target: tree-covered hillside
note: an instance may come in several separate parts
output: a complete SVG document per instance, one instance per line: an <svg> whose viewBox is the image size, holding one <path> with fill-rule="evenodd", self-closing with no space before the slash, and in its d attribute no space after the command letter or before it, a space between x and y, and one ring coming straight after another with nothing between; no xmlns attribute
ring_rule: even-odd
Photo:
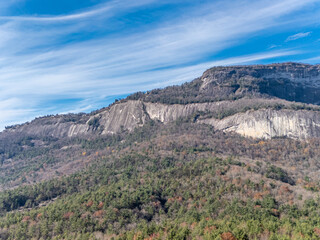
<svg viewBox="0 0 320 240"><path fill-rule="evenodd" d="M318 161L320 140L304 142L287 139L274 139L265 141L248 139L235 135L214 131L208 126L195 124L181 120L171 124L165 125L153 122L127 135L116 137L99 141L89 140L83 145L85 151L98 153L105 149L109 151L92 160L89 168L77 173L31 186L20 187L0 193L0 207L1 211L0 228L0 239L233 239L318 239L320 234L319 199Z"/></svg>

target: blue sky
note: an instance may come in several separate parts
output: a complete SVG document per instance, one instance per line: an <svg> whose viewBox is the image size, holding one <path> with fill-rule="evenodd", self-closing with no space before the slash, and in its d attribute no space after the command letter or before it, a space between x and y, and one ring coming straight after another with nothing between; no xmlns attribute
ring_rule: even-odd
<svg viewBox="0 0 320 240"><path fill-rule="evenodd" d="M72 112L88 112L106 106L117 98L122 98L131 93L191 81L208 68L217 65L227 65L250 64L295 61L315 64L320 62L320 0L258 0L254 1L244 0L226 0L222 1L192 0L120 0L1 0L0 8L0 129L12 124L25 122L41 115Z"/></svg>

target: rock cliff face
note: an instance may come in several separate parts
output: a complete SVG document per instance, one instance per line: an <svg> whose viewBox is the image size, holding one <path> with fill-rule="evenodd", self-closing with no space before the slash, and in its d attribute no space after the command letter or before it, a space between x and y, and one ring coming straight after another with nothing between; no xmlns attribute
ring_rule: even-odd
<svg viewBox="0 0 320 240"><path fill-rule="evenodd" d="M45 137L53 137L57 138L70 137L80 135L85 133L88 134L93 132L87 122L89 118L87 115L65 115L51 116L39 118L32 121L32 122L14 126L9 128L1 133L0 134L0 138L6 137L11 134L15 134L17 135L21 134L25 135Z"/></svg>
<svg viewBox="0 0 320 240"><path fill-rule="evenodd" d="M165 89L152 91L145 94L141 93L133 95L122 101L92 114L77 114L61 115L39 118L29 123L12 127L0 133L2 139L13 134L21 134L35 136L49 136L59 138L67 137L105 135L118 133L123 130L131 131L135 128L142 126L148 121L153 120L167 123L183 117L200 124L211 124L215 129L230 132L235 132L245 136L258 138L287 137L302 139L320 137L320 109L318 105L320 101L320 66L291 63L281 64L231 67L218 67L207 70L202 77L181 86L169 87ZM181 103L182 98L186 104L172 104L177 102ZM309 103L314 104L306 106L300 103Z"/></svg>
<svg viewBox="0 0 320 240"><path fill-rule="evenodd" d="M217 129L229 132L235 132L247 137L260 138L285 137L296 139L316 138L320 137L320 112L306 111L278 110L263 109L256 111L249 111L245 113L239 113L221 120L211 118L211 119L200 120L199 123L204 123L212 125Z"/></svg>
<svg viewBox="0 0 320 240"><path fill-rule="evenodd" d="M59 138L64 137L71 137L98 134L104 135L109 134L114 134L123 130L127 130L131 131L135 128L143 125L149 120L154 120L166 123L174 121L180 118L192 117L190 119L200 124L211 124L215 129L230 132L235 132L248 137L260 138L283 137L289 137L299 139L303 139L316 137L320 137L320 111L313 111L299 110L299 111L284 109L276 110L263 108L256 111L252 110L248 110L245 112L237 112L241 106L252 107L257 106L278 106L279 102L284 106L289 106L290 102L271 99L242 99L237 101L226 101L207 103L199 103L183 105L168 105L157 103L147 103L140 101L129 101L117 104L101 112L90 117L83 116L82 119L87 121L83 123L79 123L71 121L63 121L57 117L51 117L44 119L35 121L6 131L7 134L12 133L22 133L33 136L50 136ZM211 117L213 113L219 113L228 110L236 113L221 119ZM90 122L96 122L91 125Z"/></svg>
<svg viewBox="0 0 320 240"><path fill-rule="evenodd" d="M206 95L219 96L220 99L230 95L237 98L249 95L266 95L292 101L316 104L320 103L320 65L309 65L293 63L287 63L285 64L257 65L250 66L228 67L223 67L213 68L206 71L201 78L201 85L199 91Z"/></svg>
<svg viewBox="0 0 320 240"><path fill-rule="evenodd" d="M97 118L99 119L99 125L101 129L101 134L113 134L118 132L122 129L128 130L130 131L137 127L144 125L146 121L151 120L146 112L144 104L140 101L129 101L125 103L116 104L112 107L98 114L91 117L91 120Z"/></svg>

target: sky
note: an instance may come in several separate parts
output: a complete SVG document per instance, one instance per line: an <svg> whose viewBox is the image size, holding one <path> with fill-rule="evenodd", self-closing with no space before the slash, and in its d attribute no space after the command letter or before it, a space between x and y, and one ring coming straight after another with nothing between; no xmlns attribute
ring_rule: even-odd
<svg viewBox="0 0 320 240"><path fill-rule="evenodd" d="M107 106L116 99L123 98L131 93L180 84L198 77L208 68L221 65L265 64L270 63L292 61L314 64L320 63L320 0L226 0L220 1L208 0L69 0L0 0L0 131L6 126L29 121L38 116L74 112L87 112Z"/></svg>

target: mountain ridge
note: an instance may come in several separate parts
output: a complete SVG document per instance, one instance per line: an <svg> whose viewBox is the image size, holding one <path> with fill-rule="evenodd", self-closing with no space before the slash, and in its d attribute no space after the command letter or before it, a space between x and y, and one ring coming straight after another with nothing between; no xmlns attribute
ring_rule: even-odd
<svg viewBox="0 0 320 240"><path fill-rule="evenodd" d="M0 135L0 139L16 132L39 136L64 137L85 136L115 134L123 130L131 131L151 120L155 120L164 123L196 115L209 118L213 116L219 123L213 119L197 122L210 124L219 129L225 129L222 118L251 110L266 109L273 108L281 112L281 108L293 110L319 111L320 91L320 65L310 65L290 62L279 64L214 67L205 71L201 77L179 86L173 86L162 89L157 89L144 93L139 92L131 95L106 107L88 114L68 114L37 118L29 123L8 127ZM299 122L299 118L305 118L307 123L310 119L313 130L307 131L301 135L298 122L295 129L286 131L272 131L270 122L261 124L266 125L265 129L247 129L250 132L263 132L259 134L245 134L246 129L239 131L234 131L246 136L262 138L269 137L283 137L304 138L320 137L317 114L298 114L294 121ZM231 125L228 129L235 129ZM263 119L268 119L267 114Z"/></svg>

